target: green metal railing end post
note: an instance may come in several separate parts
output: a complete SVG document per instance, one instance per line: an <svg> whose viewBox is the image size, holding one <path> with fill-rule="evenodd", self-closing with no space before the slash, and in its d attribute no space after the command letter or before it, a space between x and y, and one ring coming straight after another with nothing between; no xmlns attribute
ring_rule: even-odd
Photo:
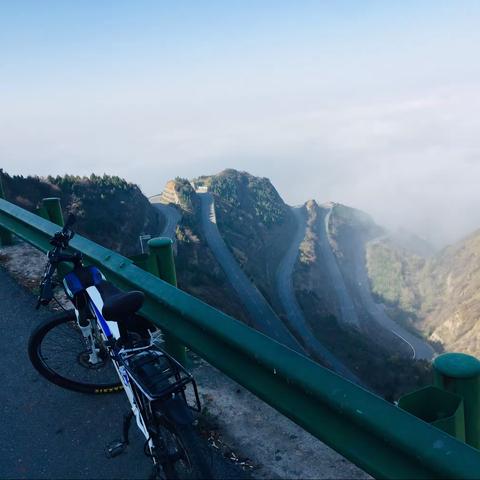
<svg viewBox="0 0 480 480"><path fill-rule="evenodd" d="M434 384L438 387L461 396L464 402L465 428L465 438L466 442L475 448L480 449L480 361L474 357L463 353L447 353L437 357L433 362L434 372Z"/></svg>
<svg viewBox="0 0 480 480"><path fill-rule="evenodd" d="M398 407L414 415L424 421L442 430L465 443L465 426L463 398L461 396L437 387L430 385L414 391L399 398Z"/></svg>
<svg viewBox="0 0 480 480"><path fill-rule="evenodd" d="M61 207L60 198L54 197L49 198L44 198L42 201L42 205L46 212L48 216L48 220L62 227L64 226L64 222L63 215ZM43 210L40 208L39 213Z"/></svg>
<svg viewBox="0 0 480 480"><path fill-rule="evenodd" d="M147 264L147 271L176 287L177 282L173 251L173 242L170 238L164 237L158 237L148 241L149 252L149 256ZM184 345L170 335L166 333L164 334L166 351L184 366L187 364L186 349Z"/></svg>
<svg viewBox="0 0 480 480"><path fill-rule="evenodd" d="M13 240L11 232L3 228L0 228L0 246L6 246L11 245L13 244ZM2 182L2 176L0 172L0 198L5 199L5 194Z"/></svg>

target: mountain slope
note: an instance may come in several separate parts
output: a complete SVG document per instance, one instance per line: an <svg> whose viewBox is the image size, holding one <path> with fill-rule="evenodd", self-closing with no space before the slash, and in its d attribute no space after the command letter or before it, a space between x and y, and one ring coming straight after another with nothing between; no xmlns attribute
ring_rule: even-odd
<svg viewBox="0 0 480 480"><path fill-rule="evenodd" d="M241 321L251 325L252 321L240 299L230 284L222 268L209 247L202 230L201 203L189 180L178 177L173 180L168 181L162 194L152 197L153 204L161 212L167 209L175 211L175 228L171 228L169 232L175 237L176 263L178 286L185 291Z"/></svg>
<svg viewBox="0 0 480 480"><path fill-rule="evenodd" d="M245 274L229 250L217 227L215 211L212 195L208 193L201 193L201 205L202 229L208 244L225 273L238 296L249 313L253 325L256 329L296 351L303 353L301 346L277 316L269 304L250 280Z"/></svg>
<svg viewBox="0 0 480 480"><path fill-rule="evenodd" d="M373 289L382 301L388 302L391 309L401 321L420 331L432 340L440 343L448 351L460 351L480 356L480 230L432 256L428 259L416 256L410 252L388 242L372 246L369 252L369 273Z"/></svg>
<svg viewBox="0 0 480 480"><path fill-rule="evenodd" d="M162 219L137 186L118 177L105 175L101 177L92 174L89 178L70 175L44 178L36 177L11 176L1 171L6 199L33 212L45 197L60 197L64 213L72 211L77 215L76 229L81 234L107 247L127 255L139 253L139 235L143 233L157 234L162 228Z"/></svg>
<svg viewBox="0 0 480 480"><path fill-rule="evenodd" d="M207 186L214 199L217 225L225 242L246 274L253 280L256 286L269 302L278 314L282 314L282 307L277 297L275 285L276 270L293 239L296 228L296 221L290 209L284 202L269 180L231 169L227 169L216 175L200 177L194 180L195 184Z"/></svg>
<svg viewBox="0 0 480 480"><path fill-rule="evenodd" d="M424 319L420 327L435 340L442 342L448 350L458 350L480 356L480 230L465 239L445 249L426 263L425 268L420 272L421 278L419 284L423 301L421 314Z"/></svg>
<svg viewBox="0 0 480 480"><path fill-rule="evenodd" d="M392 335L373 324L362 303L354 273L357 259L346 245L352 242L363 246L361 237L370 238L375 234L381 232L366 215L354 210L350 211L344 206L340 207L340 218L335 218L330 215L330 221L326 221L335 204L318 205L315 201L311 200L306 203L307 218L307 231L301 246L301 253L294 270L294 283L298 301L316 338L328 348L375 391L389 399L395 399L403 393L412 390L428 383L430 376L428 363L413 361L409 351L404 351L398 341L392 346ZM359 319L359 325L343 320L341 307L342 293L349 295ZM331 238L325 232L328 225L335 235ZM345 284L338 288L338 275Z"/></svg>

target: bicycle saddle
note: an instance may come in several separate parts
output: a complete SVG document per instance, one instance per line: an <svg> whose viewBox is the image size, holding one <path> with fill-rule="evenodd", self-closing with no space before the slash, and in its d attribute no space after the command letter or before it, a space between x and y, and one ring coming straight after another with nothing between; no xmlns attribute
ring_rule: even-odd
<svg viewBox="0 0 480 480"><path fill-rule="evenodd" d="M106 320L118 320L127 315L135 313L142 307L144 299L144 294L139 291L130 291L132 292L119 293L107 299L102 310L103 315Z"/></svg>
<svg viewBox="0 0 480 480"><path fill-rule="evenodd" d="M123 292L110 283L105 281L96 287L99 290L104 301L102 312L105 319L111 321L118 321L128 317L138 311L142 307L144 299L144 294L139 291Z"/></svg>

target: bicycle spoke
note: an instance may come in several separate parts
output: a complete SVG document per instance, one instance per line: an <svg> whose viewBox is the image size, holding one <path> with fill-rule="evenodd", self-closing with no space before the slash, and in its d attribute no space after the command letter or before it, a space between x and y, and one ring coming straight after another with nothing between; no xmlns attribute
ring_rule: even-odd
<svg viewBox="0 0 480 480"><path fill-rule="evenodd" d="M118 383L118 377L115 369L109 357L99 360L97 364L92 365L90 362L90 352L80 330L74 324L70 323L61 324L49 331L46 335L42 343L40 355L43 361L47 367L62 377L76 382L102 384L113 384ZM96 355L101 355L99 351ZM97 339L96 344L100 343Z"/></svg>

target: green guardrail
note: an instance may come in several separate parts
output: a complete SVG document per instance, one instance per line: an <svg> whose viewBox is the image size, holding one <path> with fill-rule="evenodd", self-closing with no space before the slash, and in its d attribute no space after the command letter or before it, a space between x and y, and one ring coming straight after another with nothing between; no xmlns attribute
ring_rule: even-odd
<svg viewBox="0 0 480 480"><path fill-rule="evenodd" d="M130 260L77 234L70 245L82 253L87 262L99 266L107 277L121 289L141 289L146 296L142 314L179 342L187 346L207 361L374 477L398 479L454 478L475 479L480 478L480 452L431 425L404 411L229 316L224 314L138 267ZM58 226L0 198L0 226L45 252L50 249L49 238L58 230Z"/></svg>

